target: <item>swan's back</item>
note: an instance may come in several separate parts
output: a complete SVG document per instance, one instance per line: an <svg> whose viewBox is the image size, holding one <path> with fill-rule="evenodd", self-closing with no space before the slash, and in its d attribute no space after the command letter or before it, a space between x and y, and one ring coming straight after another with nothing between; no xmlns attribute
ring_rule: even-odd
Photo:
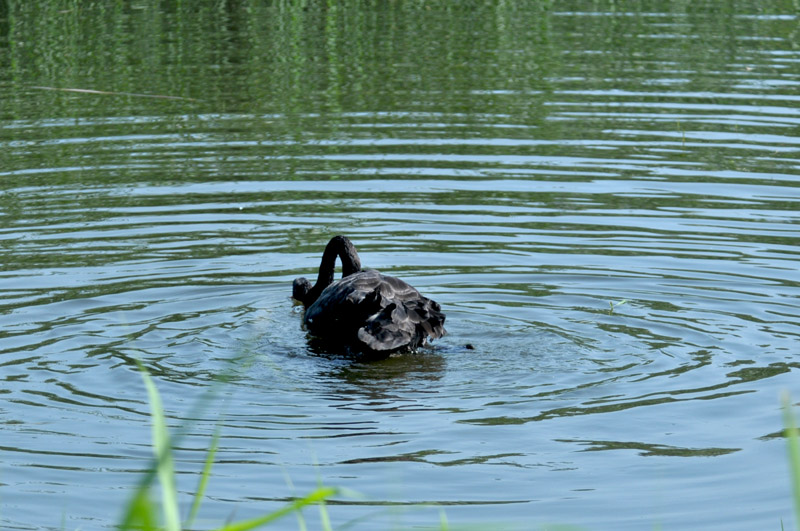
<svg viewBox="0 0 800 531"><path fill-rule="evenodd" d="M306 309L304 320L309 331L322 338L330 338L355 347L360 351L387 355L397 350L414 349L425 344L427 338L436 339L446 334L443 326L445 317L437 303L423 296L414 288L400 279L371 270L354 273L328 286L314 303Z"/></svg>

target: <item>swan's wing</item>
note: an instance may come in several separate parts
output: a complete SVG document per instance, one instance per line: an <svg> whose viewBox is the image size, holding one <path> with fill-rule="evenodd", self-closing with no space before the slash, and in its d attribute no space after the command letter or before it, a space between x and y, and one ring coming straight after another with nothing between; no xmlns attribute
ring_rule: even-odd
<svg viewBox="0 0 800 531"><path fill-rule="evenodd" d="M350 333L369 350L386 352L406 348L416 348L423 344L428 337L435 339L446 333L443 326L445 317L437 303L423 296L414 288L402 280L370 270L350 275L328 286L313 305L308 308L305 315L305 321L310 331L323 337L337 338L346 341Z"/></svg>
<svg viewBox="0 0 800 531"><path fill-rule="evenodd" d="M313 332L322 335L332 335L349 329L354 330L363 325L368 316L380 310L380 301L376 301L374 297L367 299L381 283L381 275L376 271L365 271L350 275L328 286L314 303L306 309L304 320L309 329Z"/></svg>
<svg viewBox="0 0 800 531"><path fill-rule="evenodd" d="M432 300L422 297L418 300L411 301L405 304L409 320L415 323L418 329L425 333L424 335L433 339L439 338L446 334L444 327L445 316L441 311L439 304Z"/></svg>
<svg viewBox="0 0 800 531"><path fill-rule="evenodd" d="M425 344L427 338L435 339L443 336L446 332L443 325L445 317L441 312L438 304L420 295L419 299L392 302L376 314L372 315L364 326L358 330L358 339L370 349L376 351L391 351L406 347L414 349Z"/></svg>
<svg viewBox="0 0 800 531"><path fill-rule="evenodd" d="M416 327L408 318L405 308L402 304L391 303L369 319L367 323L357 331L357 338L372 351L391 351L411 346L416 347L413 343L416 338Z"/></svg>

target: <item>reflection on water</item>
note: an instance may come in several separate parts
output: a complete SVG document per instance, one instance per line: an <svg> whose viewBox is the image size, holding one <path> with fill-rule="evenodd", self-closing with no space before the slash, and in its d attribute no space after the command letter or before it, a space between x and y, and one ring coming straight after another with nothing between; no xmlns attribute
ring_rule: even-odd
<svg viewBox="0 0 800 531"><path fill-rule="evenodd" d="M224 432L202 514L209 524L261 514L323 482L363 492L364 498L342 497L329 507L334 524L362 529L434 525L440 515L415 504L444 504L449 521L527 527L551 522L614 530L657 526L730 530L766 528L791 519L777 395L786 388L796 394L800 328L798 139L796 17L780 3L661 5L639 12L584 2L522 7L514 3L475 5L399 2L377 8L216 4L102 6L12 2L0 11L0 166L0 425L0 521L4 529L111 527L150 458L148 405L135 362L141 359L156 379L172 427L181 433L178 485L188 501L218 421ZM418 354L365 363L320 350L302 329L299 310L290 299L292 278L314 275L323 243L339 232L354 239L365 266L400 276L443 305L450 334ZM109 94L37 89L95 89ZM142 98L137 93L186 99Z"/></svg>

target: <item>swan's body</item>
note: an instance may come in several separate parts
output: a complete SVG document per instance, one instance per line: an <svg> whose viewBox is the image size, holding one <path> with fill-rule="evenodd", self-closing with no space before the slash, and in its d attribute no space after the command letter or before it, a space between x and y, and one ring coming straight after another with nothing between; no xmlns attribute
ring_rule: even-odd
<svg viewBox="0 0 800 531"><path fill-rule="evenodd" d="M317 283L312 287L306 278L295 279L293 286L293 297L305 305L304 323L311 334L325 340L346 346L358 352L374 355L385 356L398 351L413 350L425 344L429 338L436 339L447 333L443 327L445 316L436 302L423 296L414 288L400 279L382 274L374 270L362 270L357 253L350 240L342 236L336 236L327 244L321 263ZM338 254L342 262L343 277L337 281L333 281L335 261Z"/></svg>

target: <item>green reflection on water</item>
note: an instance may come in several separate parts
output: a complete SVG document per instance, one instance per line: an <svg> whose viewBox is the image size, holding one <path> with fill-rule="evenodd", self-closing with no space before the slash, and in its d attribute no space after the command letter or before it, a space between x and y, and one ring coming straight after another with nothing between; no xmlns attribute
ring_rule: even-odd
<svg viewBox="0 0 800 531"><path fill-rule="evenodd" d="M555 89L639 89L652 73L648 68L674 63L674 74L684 89L699 91L719 89L729 82L727 69L740 68L742 74L780 39L791 39L796 31L793 21L759 18L758 14L792 11L791 1L739 2L735 13L729 5L712 2L656 2L627 6L623 12L615 2L537 2L524 5L514 2L387 2L371 7L349 0L326 4L310 2L150 2L9 2L2 16L3 81L12 87L2 117L31 117L29 100L21 94L34 86L89 89L140 94L157 94L200 99L199 105L173 101L147 101L132 97L93 97L43 92L36 106L42 117L65 116L76 110L95 115L121 114L108 110L129 107L131 115L155 111L179 113L192 109L221 112L339 113L345 110L433 110L468 113L505 112L532 124L547 117L546 94ZM745 44L739 36L763 34L766 25L772 38ZM492 91L491 97L474 98L474 91ZM653 88L654 96L670 82ZM297 130L287 118L287 131ZM589 10L591 16L574 15Z"/></svg>

